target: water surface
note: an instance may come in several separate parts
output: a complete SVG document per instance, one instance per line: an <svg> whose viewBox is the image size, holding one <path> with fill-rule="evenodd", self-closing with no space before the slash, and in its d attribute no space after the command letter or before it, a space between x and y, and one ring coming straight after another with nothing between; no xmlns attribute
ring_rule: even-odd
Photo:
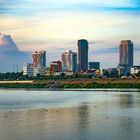
<svg viewBox="0 0 140 140"><path fill-rule="evenodd" d="M91 140L95 139L100 140L140 140L140 93L138 90L132 90L124 89L126 90L117 89L113 90L109 89L107 90L93 90L59 91L27 90L0 90L0 140Z"/></svg>

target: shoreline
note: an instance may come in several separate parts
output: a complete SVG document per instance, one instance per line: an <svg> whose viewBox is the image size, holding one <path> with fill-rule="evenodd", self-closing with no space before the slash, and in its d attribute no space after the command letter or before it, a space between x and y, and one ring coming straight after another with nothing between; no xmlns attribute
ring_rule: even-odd
<svg viewBox="0 0 140 140"><path fill-rule="evenodd" d="M51 92L56 91L90 91L88 92L92 91L94 91L101 92L99 91L110 92L140 92L140 89L136 88L64 88L66 89L62 88L58 88L53 90L53 89L51 90L47 88L0 88L0 92L2 90L7 90L11 91L12 90L14 91L18 89L20 91L51 91L49 92L53 91Z"/></svg>
<svg viewBox="0 0 140 140"><path fill-rule="evenodd" d="M23 88L32 89L37 88L35 89L41 88L50 90L67 89L99 89L99 88L103 89L112 88L110 89L115 88L120 89L118 88L124 89L122 88L135 89L140 89L140 79L82 79L78 80L74 79L69 79L65 80L55 80L37 81L0 81L0 88Z"/></svg>

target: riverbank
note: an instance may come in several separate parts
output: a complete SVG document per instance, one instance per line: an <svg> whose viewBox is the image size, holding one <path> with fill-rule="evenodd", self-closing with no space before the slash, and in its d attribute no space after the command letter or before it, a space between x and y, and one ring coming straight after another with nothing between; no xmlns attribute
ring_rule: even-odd
<svg viewBox="0 0 140 140"><path fill-rule="evenodd" d="M56 88L89 88L136 88L140 89L140 79L87 79L73 79L69 80L69 79L67 80L55 80L37 81L0 81L0 88L47 88L51 89Z"/></svg>

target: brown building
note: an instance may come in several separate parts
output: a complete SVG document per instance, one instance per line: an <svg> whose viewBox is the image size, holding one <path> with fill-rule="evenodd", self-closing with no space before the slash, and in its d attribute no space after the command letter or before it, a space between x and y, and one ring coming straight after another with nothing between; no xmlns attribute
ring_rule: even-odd
<svg viewBox="0 0 140 140"><path fill-rule="evenodd" d="M50 68L50 73L51 75L55 75L55 73L63 71L62 70L62 62L60 61L53 61L52 63L51 61Z"/></svg>
<svg viewBox="0 0 140 140"><path fill-rule="evenodd" d="M122 66L132 67L133 65L133 42L132 42L129 40L122 40L120 44L120 63L118 63Z"/></svg>
<svg viewBox="0 0 140 140"><path fill-rule="evenodd" d="M32 58L34 69L34 76L37 76L35 75L39 74L43 75L44 68L46 67L46 51L34 51L32 54Z"/></svg>
<svg viewBox="0 0 140 140"><path fill-rule="evenodd" d="M32 54L33 63L34 67L46 67L46 51L34 51Z"/></svg>

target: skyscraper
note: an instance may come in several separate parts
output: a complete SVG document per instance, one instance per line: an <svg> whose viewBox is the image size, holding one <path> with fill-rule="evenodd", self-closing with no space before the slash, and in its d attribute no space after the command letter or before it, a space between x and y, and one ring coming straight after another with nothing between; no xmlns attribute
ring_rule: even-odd
<svg viewBox="0 0 140 140"><path fill-rule="evenodd" d="M61 57L62 57L62 61L63 69L67 70L65 71L76 72L77 70L77 53L73 52L71 50L68 52L64 52Z"/></svg>
<svg viewBox="0 0 140 140"><path fill-rule="evenodd" d="M88 69L88 41L84 39L80 39L82 40L78 40L78 69L79 73L81 71L87 71Z"/></svg>
<svg viewBox="0 0 140 140"><path fill-rule="evenodd" d="M32 55L32 56L34 67L46 67L46 51L34 51Z"/></svg>
<svg viewBox="0 0 140 140"><path fill-rule="evenodd" d="M38 73L39 74L43 75L43 71L46 66L46 51L35 51L34 53L33 51L32 57L34 68L34 75L35 77Z"/></svg>
<svg viewBox="0 0 140 140"><path fill-rule="evenodd" d="M128 76L130 72L131 68L133 65L133 42L130 41L132 40L122 40L120 44L119 54L120 56L120 60L118 69L120 77L121 75L125 75Z"/></svg>
<svg viewBox="0 0 140 140"><path fill-rule="evenodd" d="M132 42L129 40L122 40L120 46L120 61L119 65L122 66L132 67L133 65L133 42Z"/></svg>

